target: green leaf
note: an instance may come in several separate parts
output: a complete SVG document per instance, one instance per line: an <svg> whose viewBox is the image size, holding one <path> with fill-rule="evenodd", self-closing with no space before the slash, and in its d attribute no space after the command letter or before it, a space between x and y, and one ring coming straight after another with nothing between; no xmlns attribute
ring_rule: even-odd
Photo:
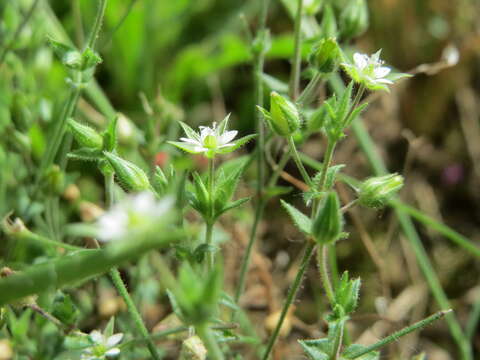
<svg viewBox="0 0 480 360"><path fill-rule="evenodd" d="M311 360L330 360L331 347L332 347L328 339L324 338L325 339L305 340L299 340L300 344L307 355Z"/></svg>
<svg viewBox="0 0 480 360"><path fill-rule="evenodd" d="M365 346L357 344L352 344L346 348L342 355L344 358L348 359L350 355L361 351L366 348ZM355 358L357 360L378 360L380 359L380 355L378 351L374 351L369 353L368 353L359 357Z"/></svg>
<svg viewBox="0 0 480 360"><path fill-rule="evenodd" d="M104 144L103 150L107 151L112 152L115 150L117 143L117 128L118 116L114 116L109 122L107 126L107 127L103 133L103 146Z"/></svg>
<svg viewBox="0 0 480 360"><path fill-rule="evenodd" d="M280 200L282 205L288 213L295 224L299 230L308 235L311 235L311 226L312 228L311 220L305 215L293 206L282 200Z"/></svg>
<svg viewBox="0 0 480 360"><path fill-rule="evenodd" d="M335 302L339 305L341 305L345 314L349 314L355 310L358 304L359 293L360 291L361 282L360 278L350 280L349 277L348 271L345 271L342 276L336 287L335 292Z"/></svg>
<svg viewBox="0 0 480 360"><path fill-rule="evenodd" d="M351 107L351 100L354 82L352 80L344 91L336 109L337 116L336 120L343 123L345 119L350 111Z"/></svg>
<svg viewBox="0 0 480 360"><path fill-rule="evenodd" d="M54 299L51 312L53 316L60 320L63 323L69 326L71 326L75 324L79 318L80 313L79 311L71 299L70 295L62 293L63 292L58 292Z"/></svg>
<svg viewBox="0 0 480 360"><path fill-rule="evenodd" d="M250 197L246 197L237 200L230 203L215 214L216 216L217 217L230 210L240 206L245 203L251 199Z"/></svg>

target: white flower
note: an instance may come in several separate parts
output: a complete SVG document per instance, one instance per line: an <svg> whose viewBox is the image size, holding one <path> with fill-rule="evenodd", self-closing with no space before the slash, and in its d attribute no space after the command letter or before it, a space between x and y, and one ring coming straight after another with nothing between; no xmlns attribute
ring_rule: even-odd
<svg viewBox="0 0 480 360"><path fill-rule="evenodd" d="M230 142L235 138L239 131L234 130L228 131L224 131L219 127L217 127L214 121L212 128L203 126L199 126L200 132L198 133L194 132L186 135L190 137L184 138L185 137L180 138L181 141L189 145L193 145L192 150L197 153L202 153L227 147L235 146L235 143Z"/></svg>
<svg viewBox="0 0 480 360"><path fill-rule="evenodd" d="M256 136L257 135L252 135L246 136L234 141L233 140L239 132L235 130L227 131L229 116L228 114L218 126L215 122L212 127L199 126L199 133L195 131L185 123L181 122L180 123L187 137L182 137L179 142L173 141L169 141L169 143L187 152L195 154L203 153L207 158L212 158L217 154L223 154L231 152L243 145Z"/></svg>
<svg viewBox="0 0 480 360"><path fill-rule="evenodd" d="M387 85L393 84L393 81L386 77L392 72L389 67L385 66L383 61L379 59L381 50L370 56L356 52L353 57L354 64L342 63L341 65L352 79L357 82L372 90L388 90Z"/></svg>
<svg viewBox="0 0 480 360"><path fill-rule="evenodd" d="M129 197L112 207L112 209L102 215L97 222L97 237L102 241L108 241L121 239L127 236L130 231L145 227L153 223L166 214L171 207L173 202L171 198L167 198L157 201L151 192L146 191Z"/></svg>
<svg viewBox="0 0 480 360"><path fill-rule="evenodd" d="M81 357L81 360L96 360L119 356L120 350L116 345L120 343L123 337L122 333L113 334L107 338L104 334L97 330L93 330L89 335L89 339L93 342L92 346L84 350Z"/></svg>

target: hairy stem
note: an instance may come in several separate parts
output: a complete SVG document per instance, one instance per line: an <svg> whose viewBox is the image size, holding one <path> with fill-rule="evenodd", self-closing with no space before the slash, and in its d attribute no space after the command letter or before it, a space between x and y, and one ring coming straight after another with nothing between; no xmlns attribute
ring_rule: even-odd
<svg viewBox="0 0 480 360"><path fill-rule="evenodd" d="M420 321L402 329L390 335L374 344L367 347L352 354L346 354L343 356L347 359L355 359L361 357L361 356L376 350L392 342L397 341L401 337L406 335L414 331L418 330L427 326L433 322L441 318L452 311L451 309L449 310L443 310L436 313Z"/></svg>
<svg viewBox="0 0 480 360"><path fill-rule="evenodd" d="M292 136L291 135L288 139L288 143L291 151L291 153L299 171L300 171L302 177L307 185L311 187L312 186L312 182L310 177L304 167L297 150Z"/></svg>
<svg viewBox="0 0 480 360"><path fill-rule="evenodd" d="M301 60L301 28L303 9L303 0L298 0L297 10L295 19L294 32L294 52L292 64L292 69L289 87L289 91L291 99L294 100L298 97L300 84Z"/></svg>
<svg viewBox="0 0 480 360"><path fill-rule="evenodd" d="M331 306L333 307L335 303L335 297L333 287L329 277L328 268L328 245L322 244L324 245L319 246L317 250L317 259L319 271L322 283L325 289L326 294Z"/></svg>
<svg viewBox="0 0 480 360"><path fill-rule="evenodd" d="M275 343L277 339L286 316L290 307L295 299L298 291L302 282L303 277L307 268L314 251L315 247L315 243L313 241L309 241L307 245L298 271L293 283L288 292L286 300L282 309L280 317L272 334L267 345L264 355L262 358L264 360L268 359Z"/></svg>
<svg viewBox="0 0 480 360"><path fill-rule="evenodd" d="M128 290L117 268L115 267L110 269L109 274L115 287L127 306L128 311L133 319L138 332L139 332L145 341L153 359L158 360L161 358L159 352L150 336L149 332L142 319L141 315L128 291ZM107 208L110 208L114 203L114 174L107 174L105 177L105 191Z"/></svg>
<svg viewBox="0 0 480 360"><path fill-rule="evenodd" d="M256 238L258 225L262 217L265 204L263 197L263 192L265 172L265 129L260 112L256 111L256 123L259 136L258 138L256 151L257 161L257 200L255 208L255 216L245 254L242 261L240 275L238 285L235 294L235 301L237 304L244 290L246 277L250 263L252 249ZM264 101L263 86L263 71L265 59L265 51L260 51L254 58L254 81L255 101L257 106L263 106ZM265 34L266 28L266 23L268 12L269 0L263 0L261 4L260 17L260 23L257 31L257 35ZM232 314L232 320L235 316L235 310Z"/></svg>

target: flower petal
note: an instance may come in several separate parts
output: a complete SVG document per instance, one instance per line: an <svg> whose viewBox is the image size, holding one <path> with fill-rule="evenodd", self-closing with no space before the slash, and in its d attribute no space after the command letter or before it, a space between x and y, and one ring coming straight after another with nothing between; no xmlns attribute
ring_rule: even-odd
<svg viewBox="0 0 480 360"><path fill-rule="evenodd" d="M118 356L120 353L121 352L119 348L113 348L111 349L106 352L105 351L105 356L109 357Z"/></svg>
<svg viewBox="0 0 480 360"><path fill-rule="evenodd" d="M186 138L180 138L181 141L192 144L197 144L195 145L201 144L200 142L194 139Z"/></svg>
<svg viewBox="0 0 480 360"><path fill-rule="evenodd" d="M375 83L390 84L394 84L394 82L388 79L382 78L383 79L378 79L374 80Z"/></svg>
<svg viewBox="0 0 480 360"><path fill-rule="evenodd" d="M236 137L238 133L238 131L234 130L230 131L228 131L224 133L220 136L219 141L220 145L224 145L224 144L228 143Z"/></svg>
<svg viewBox="0 0 480 360"><path fill-rule="evenodd" d="M96 330L93 330L89 335L90 339L96 344L103 344L104 340L104 336L103 335L100 331Z"/></svg>
<svg viewBox="0 0 480 360"><path fill-rule="evenodd" d="M389 74L391 70L389 67L382 66L384 67L378 67L374 69L374 74L377 79L379 78L383 78Z"/></svg>
<svg viewBox="0 0 480 360"><path fill-rule="evenodd" d="M368 61L369 59L367 55L359 53L355 53L353 56L353 61L354 59L355 66L362 70L363 69L368 65Z"/></svg>
<svg viewBox="0 0 480 360"><path fill-rule="evenodd" d="M124 333L118 333L109 337L106 342L106 345L108 348L113 347L119 343L122 339L124 335L122 334Z"/></svg>

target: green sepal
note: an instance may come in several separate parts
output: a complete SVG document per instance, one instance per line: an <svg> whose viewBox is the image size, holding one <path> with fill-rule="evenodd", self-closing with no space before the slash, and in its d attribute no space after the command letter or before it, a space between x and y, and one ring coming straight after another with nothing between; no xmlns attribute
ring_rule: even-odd
<svg viewBox="0 0 480 360"><path fill-rule="evenodd" d="M103 153L109 163L113 168L116 174L116 178L119 182L126 190L131 191L141 191L150 189L150 183L148 177L144 171L140 168L134 164L128 161L123 159L116 155L112 153L104 151Z"/></svg>
<svg viewBox="0 0 480 360"><path fill-rule="evenodd" d="M77 142L82 146L87 148L98 149L102 149L103 145L103 139L101 135L96 131L89 126L82 124L77 122L70 117L67 122L69 130L72 134L76 142Z"/></svg>
<svg viewBox="0 0 480 360"><path fill-rule="evenodd" d="M288 213L294 223L299 230L308 235L311 235L312 229L312 223L310 219L305 215L293 206L282 200L280 200L282 205L284 208Z"/></svg>
<svg viewBox="0 0 480 360"><path fill-rule="evenodd" d="M82 65L82 54L78 50L73 47L54 40L50 38L48 41L49 45L50 45L62 64L71 69L80 69Z"/></svg>
<svg viewBox="0 0 480 360"><path fill-rule="evenodd" d="M105 151L112 152L116 149L117 143L117 130L118 116L116 115L112 117L102 135L103 137L103 150Z"/></svg>
<svg viewBox="0 0 480 360"><path fill-rule="evenodd" d="M238 149L246 144L253 139L257 137L257 134L252 134L243 137L233 142L235 144L232 146L226 147L215 150L215 153L220 154L226 154L234 151Z"/></svg>
<svg viewBox="0 0 480 360"><path fill-rule="evenodd" d="M69 159L85 161L90 161L95 162L100 161L104 159L102 151L97 149L87 148L81 148L76 150L75 150L68 153L67 156Z"/></svg>
<svg viewBox="0 0 480 360"><path fill-rule="evenodd" d="M299 342L304 351L311 360L330 360L331 346L329 339L324 338L323 339L299 340Z"/></svg>
<svg viewBox="0 0 480 360"><path fill-rule="evenodd" d="M332 191L327 194L322 200L312 225L312 234L317 242L320 244L327 244L337 241L342 233L343 225L343 217L340 210L340 205L337 194Z"/></svg>
<svg viewBox="0 0 480 360"><path fill-rule="evenodd" d="M73 302L70 295L64 293L59 291L56 295L53 302L52 307L51 314L63 323L69 326L75 325L79 318L80 314L78 309Z"/></svg>

